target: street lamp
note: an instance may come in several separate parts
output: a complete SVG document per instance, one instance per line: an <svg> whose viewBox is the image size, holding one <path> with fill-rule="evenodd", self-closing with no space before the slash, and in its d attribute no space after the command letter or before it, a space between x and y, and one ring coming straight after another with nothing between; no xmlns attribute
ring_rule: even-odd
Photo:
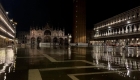
<svg viewBox="0 0 140 80"><path fill-rule="evenodd" d="M69 33L68 35L68 45L70 45L71 39L72 37Z"/></svg>

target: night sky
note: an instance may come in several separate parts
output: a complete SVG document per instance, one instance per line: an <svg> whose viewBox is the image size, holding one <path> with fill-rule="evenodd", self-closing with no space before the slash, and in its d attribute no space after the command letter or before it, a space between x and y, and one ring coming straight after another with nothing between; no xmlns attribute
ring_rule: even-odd
<svg viewBox="0 0 140 80"><path fill-rule="evenodd" d="M17 31L25 31L29 30L29 27L34 25L35 26L41 27L46 25L47 22L49 22L51 26L52 26L57 29L58 28L64 28L67 34L68 33L72 33L72 14L73 0L0 0L1 3L5 10L9 12L9 18L12 19L18 23L17 27ZM111 17L128 10L135 7L140 6L138 0L137 1L133 0L127 0L122 2L122 0L113 0L109 1L105 0L87 0L87 8L86 6L87 14L87 30L88 30L92 29L94 24L101 21Z"/></svg>

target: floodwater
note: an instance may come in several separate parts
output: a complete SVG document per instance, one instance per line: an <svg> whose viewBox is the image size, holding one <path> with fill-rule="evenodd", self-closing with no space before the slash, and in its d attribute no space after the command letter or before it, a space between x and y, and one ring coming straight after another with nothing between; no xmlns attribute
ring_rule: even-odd
<svg viewBox="0 0 140 80"><path fill-rule="evenodd" d="M25 46L21 46L13 49L11 48L0 48L0 80L140 80L140 48L138 47L126 47L106 46L92 46L88 47L72 46L55 46L41 47L32 45L32 46L27 45Z"/></svg>

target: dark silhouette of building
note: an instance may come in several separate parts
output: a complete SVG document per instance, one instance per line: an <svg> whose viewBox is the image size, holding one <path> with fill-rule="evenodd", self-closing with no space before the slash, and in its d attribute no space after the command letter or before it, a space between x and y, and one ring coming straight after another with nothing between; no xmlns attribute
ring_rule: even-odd
<svg viewBox="0 0 140 80"><path fill-rule="evenodd" d="M72 35L73 37L72 40L73 38L72 42L77 43L86 43L86 0L73 0L73 34Z"/></svg>

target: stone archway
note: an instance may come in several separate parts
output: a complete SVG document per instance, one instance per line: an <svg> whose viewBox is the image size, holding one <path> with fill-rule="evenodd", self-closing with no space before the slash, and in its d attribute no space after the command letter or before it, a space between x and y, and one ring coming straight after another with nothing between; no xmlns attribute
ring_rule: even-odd
<svg viewBox="0 0 140 80"><path fill-rule="evenodd" d="M32 37L31 40L31 44L35 44L35 37Z"/></svg>
<svg viewBox="0 0 140 80"><path fill-rule="evenodd" d="M41 37L37 37L37 43L39 44L42 40L42 38Z"/></svg>
<svg viewBox="0 0 140 80"><path fill-rule="evenodd" d="M51 41L51 37L49 36L45 36L44 39L45 44L46 43L50 43Z"/></svg>
<svg viewBox="0 0 140 80"><path fill-rule="evenodd" d="M59 45L63 45L64 41L63 38L59 38Z"/></svg>
<svg viewBox="0 0 140 80"><path fill-rule="evenodd" d="M55 37L54 36L53 41L54 44L58 43L58 41L57 37Z"/></svg>

